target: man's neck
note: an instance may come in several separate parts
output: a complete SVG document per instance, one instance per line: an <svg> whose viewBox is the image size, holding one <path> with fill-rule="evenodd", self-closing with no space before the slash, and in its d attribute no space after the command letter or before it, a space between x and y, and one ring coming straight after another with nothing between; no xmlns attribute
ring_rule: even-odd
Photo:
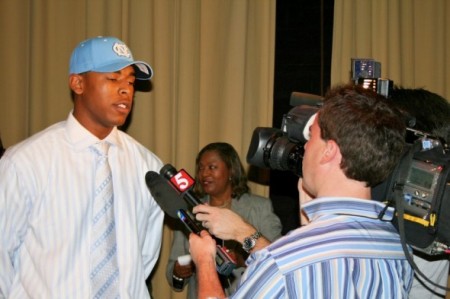
<svg viewBox="0 0 450 299"><path fill-rule="evenodd" d="M346 179L348 180L337 181L331 182L324 184L318 192L316 197L350 197L364 199L371 199L371 188L366 186L365 182L362 182L354 180Z"/></svg>

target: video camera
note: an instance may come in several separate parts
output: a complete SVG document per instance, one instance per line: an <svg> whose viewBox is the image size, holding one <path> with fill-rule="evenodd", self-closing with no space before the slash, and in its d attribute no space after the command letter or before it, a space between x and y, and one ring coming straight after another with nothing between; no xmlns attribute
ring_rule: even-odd
<svg viewBox="0 0 450 299"><path fill-rule="evenodd" d="M435 256L450 253L450 157L449 146L443 141L429 133L416 130L410 126L414 125L414 121L407 121L407 127L406 148L403 156L395 169L387 180L372 190L373 199L398 207L401 202L404 209L403 217L406 234L406 242L415 249L429 256ZM301 177L302 173L302 161L304 153L304 146L307 140L309 127L312 117L320 109L322 97L295 92L291 94L290 104L294 107L283 117L281 129L261 127L255 128L247 155L247 163L262 168L268 168L273 170L290 171ZM373 83L365 86L378 92L382 90L384 96L389 97L389 92L392 85L391 80L370 79ZM398 227L398 217L392 221Z"/></svg>
<svg viewBox="0 0 450 299"><path fill-rule="evenodd" d="M313 115L318 111L320 104L318 101L317 105L300 105L296 106L283 116L281 129L259 127L254 130L247 156L247 163L263 168L269 168L275 170L286 170L293 171L297 176L302 176L302 162L304 151L304 145L307 140L307 136L308 132L304 132L309 128L308 123ZM301 93L294 93L291 97L291 103L296 94Z"/></svg>

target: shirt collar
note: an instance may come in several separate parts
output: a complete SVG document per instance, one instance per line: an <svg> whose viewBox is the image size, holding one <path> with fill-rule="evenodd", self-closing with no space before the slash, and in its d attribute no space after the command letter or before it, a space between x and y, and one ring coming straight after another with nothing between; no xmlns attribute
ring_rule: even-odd
<svg viewBox="0 0 450 299"><path fill-rule="evenodd" d="M391 206L388 209L384 203L372 200L355 198L327 197L317 198L303 205L303 210L311 221L325 215L351 215L374 219L378 219L381 212L384 210L384 214L382 214L381 220L385 221L389 221L393 220L394 210Z"/></svg>
<svg viewBox="0 0 450 299"><path fill-rule="evenodd" d="M68 132L69 140L72 143L76 150L81 151L86 148L100 141L97 137L90 132L83 126L79 122L73 115L73 111L71 111L67 119L66 128ZM119 137L119 133L117 127L115 126L111 132L104 140L114 146L122 147L122 143Z"/></svg>

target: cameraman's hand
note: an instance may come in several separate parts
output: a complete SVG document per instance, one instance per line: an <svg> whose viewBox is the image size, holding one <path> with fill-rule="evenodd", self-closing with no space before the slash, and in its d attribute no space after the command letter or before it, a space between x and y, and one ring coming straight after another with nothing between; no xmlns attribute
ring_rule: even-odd
<svg viewBox="0 0 450 299"><path fill-rule="evenodd" d="M216 242L207 231L203 230L198 235L191 233L189 237L190 249L190 254L197 268L198 289L197 298L224 298L225 296L216 269L216 263L215 259L216 253Z"/></svg>
<svg viewBox="0 0 450 299"><path fill-rule="evenodd" d="M190 252L192 259L196 265L200 265L203 263L209 264L211 261L215 266L216 246L216 242L212 237L206 230L202 230L199 237L197 234L191 233L189 236Z"/></svg>
<svg viewBox="0 0 450 299"><path fill-rule="evenodd" d="M193 208L193 211L197 220L202 222L202 225L213 235L224 240L235 240L242 243L244 239L255 232L256 230L253 226L244 221L241 217L230 209L214 207L207 205L198 205Z"/></svg>

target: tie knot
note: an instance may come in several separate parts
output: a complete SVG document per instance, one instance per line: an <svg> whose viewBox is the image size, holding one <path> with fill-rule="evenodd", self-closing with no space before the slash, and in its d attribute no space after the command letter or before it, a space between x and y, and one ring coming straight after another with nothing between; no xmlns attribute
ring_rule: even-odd
<svg viewBox="0 0 450 299"><path fill-rule="evenodd" d="M110 145L109 143L105 141L102 141L93 145L92 146L93 150L100 156L108 156L108 153Z"/></svg>

